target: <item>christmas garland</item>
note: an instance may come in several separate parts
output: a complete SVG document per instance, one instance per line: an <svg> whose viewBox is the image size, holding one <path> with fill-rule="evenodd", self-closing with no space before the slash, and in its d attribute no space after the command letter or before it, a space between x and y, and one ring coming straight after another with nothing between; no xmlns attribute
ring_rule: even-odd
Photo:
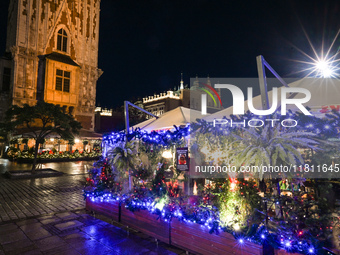
<svg viewBox="0 0 340 255"><path fill-rule="evenodd" d="M265 222L255 223L245 227L238 231L231 227L222 225L220 219L221 215L217 208L211 205L203 203L186 205L182 203L183 198L174 198L170 196L164 181L164 176L160 170L156 176L150 189L143 187L134 190L133 194L121 194L119 184L114 184L114 175L111 173L103 173L103 169L100 173L94 171L88 180L88 184L95 189L84 191L84 196L94 202L107 201L119 201L125 205L125 207L132 211L141 210L147 210L151 213L155 214L166 221L170 221L173 217L183 222L200 224L205 228L209 229L209 232L217 234L221 231L227 232L233 235L241 245L246 240L259 244L270 245L275 248L279 248L284 249L289 252L298 252L302 254L333 254L323 248L327 244L327 240L318 240L312 234L302 230L297 232L292 230L287 222L281 221L275 233L269 228ZM103 145L108 147L113 146L117 143L137 139L143 142L149 146L167 147L182 142L184 137L188 136L190 132L198 131L202 134L208 133L212 133L217 136L221 135L225 135L236 129L237 132L238 127L215 127L210 123L202 120L183 128L175 127L175 131L161 131L148 133L139 129L134 130L127 134L123 132L109 134L103 137ZM325 140L338 136L339 120L339 114L334 112L322 119L311 116L306 116L297 112L295 113L289 112L289 117L299 119L298 124L294 129L300 132L314 132L320 139ZM231 116L231 120L235 122L240 122L258 117L249 112L241 117L237 116ZM283 204L286 197L277 197L278 203ZM273 114L272 118L276 118L282 121L284 117ZM100 180L95 181L95 176L101 175ZM112 192L107 192L107 186L111 187ZM109 166L104 164L104 170ZM259 210L259 213L266 214ZM269 223L273 222L272 218Z"/></svg>

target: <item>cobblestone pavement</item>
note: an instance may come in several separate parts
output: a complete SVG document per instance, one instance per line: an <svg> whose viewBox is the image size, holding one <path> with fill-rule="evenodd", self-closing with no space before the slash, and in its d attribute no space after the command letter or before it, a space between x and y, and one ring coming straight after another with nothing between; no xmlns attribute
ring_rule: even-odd
<svg viewBox="0 0 340 255"><path fill-rule="evenodd" d="M89 254L94 255L100 255L111 254L116 255L120 254L124 255L153 254L162 254L166 255L185 254L185 251L176 248L162 243L156 243L154 239L139 232L135 232L130 229L128 232L115 223L116 225L109 224L107 218L97 219L82 211L58 213L45 216L40 216L24 220L19 220L15 222L0 224L0 255L14 255L18 254L23 255L43 254L50 255L56 254L61 255Z"/></svg>
<svg viewBox="0 0 340 255"><path fill-rule="evenodd" d="M64 175L64 176L48 178L41 178L25 180L11 180L0 178L0 223L12 220L23 219L29 217L78 209L83 209L85 206L85 202L82 195L82 190L83 186L81 182L84 181L85 175Z"/></svg>

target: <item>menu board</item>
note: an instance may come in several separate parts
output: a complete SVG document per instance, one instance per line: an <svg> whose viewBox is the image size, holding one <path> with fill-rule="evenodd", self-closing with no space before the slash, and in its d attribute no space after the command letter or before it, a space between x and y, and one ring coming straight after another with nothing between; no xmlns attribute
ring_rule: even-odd
<svg viewBox="0 0 340 255"><path fill-rule="evenodd" d="M188 148L189 147L185 147L181 148L177 148L176 151L176 156L177 170L184 171L188 171L189 169L188 149Z"/></svg>

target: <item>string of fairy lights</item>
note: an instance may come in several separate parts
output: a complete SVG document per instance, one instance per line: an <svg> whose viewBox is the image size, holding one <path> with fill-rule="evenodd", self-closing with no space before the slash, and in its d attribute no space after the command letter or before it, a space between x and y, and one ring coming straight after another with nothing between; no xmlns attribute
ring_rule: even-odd
<svg viewBox="0 0 340 255"><path fill-rule="evenodd" d="M253 242L259 244L266 242L275 243L275 246L290 252L299 252L303 254L319 254L323 247L302 238L300 234L294 235L278 235L268 230L263 222L255 231L251 232L252 234L244 234L227 227L223 227L220 221L218 212L207 207L203 207L197 208L197 213L194 215L189 215L177 205L172 205L156 202L153 198L145 197L141 199L127 195L118 195L110 193L105 193L85 192L85 196L94 203L107 202L118 202L123 204L131 210L145 210L158 215L165 221L171 221L172 218L176 218L184 223L191 224L197 223L211 232L218 234L219 231L225 231L231 233L237 240L240 245L245 245L247 241ZM148 143L166 147L180 141L189 136L191 131L200 129L200 132L209 132L214 131L221 134L228 134L232 128L214 128L211 124L201 120L194 124L183 127L174 127L174 131L168 130L154 131L150 133L139 129L133 130L127 134L124 132L112 133L103 137L103 147L111 147L118 143L135 139ZM298 113L291 112L289 116L299 119L298 126L293 128L303 132L312 132L325 138L335 137L339 137L339 116L332 113L323 119L318 118L311 116L304 116ZM241 117L233 116L231 118L238 121L245 119L251 119L257 117L252 114L248 113Z"/></svg>
<svg viewBox="0 0 340 255"><path fill-rule="evenodd" d="M246 245L248 241L261 245L267 242L271 244L276 243L272 246L283 249L289 252L299 252L303 254L320 254L319 251L323 249L316 244L312 244L306 239L301 238L297 236L291 236L277 235L266 228L264 223L257 227L256 232L250 231L252 234L245 234L227 227L223 227L219 219L219 215L215 211L208 207L200 207L195 214L187 215L185 211L177 205L167 205L161 202L157 202L152 199L147 197L143 199L132 198L126 195L120 196L108 193L97 196L99 194L87 193L86 196L93 203L99 203L103 202L110 203L120 203L131 211L142 210L146 210L153 214L156 214L166 222L171 222L174 217L185 224L200 224L202 229L206 229L209 233L213 233L217 234L221 231L231 233L240 245ZM332 254L331 252L324 254Z"/></svg>

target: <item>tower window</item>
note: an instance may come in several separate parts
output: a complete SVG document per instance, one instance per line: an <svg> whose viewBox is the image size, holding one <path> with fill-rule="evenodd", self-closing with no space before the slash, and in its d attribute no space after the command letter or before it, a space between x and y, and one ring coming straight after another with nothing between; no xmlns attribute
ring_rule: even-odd
<svg viewBox="0 0 340 255"><path fill-rule="evenodd" d="M67 52L67 34L65 30L64 29L60 29L58 32L57 37L57 50L64 51L62 52Z"/></svg>
<svg viewBox="0 0 340 255"><path fill-rule="evenodd" d="M55 89L60 91L69 92L70 90L70 72L57 69L56 72L56 84Z"/></svg>
<svg viewBox="0 0 340 255"><path fill-rule="evenodd" d="M11 68L4 67L3 72L3 78L2 91L9 91L10 87L11 73Z"/></svg>

